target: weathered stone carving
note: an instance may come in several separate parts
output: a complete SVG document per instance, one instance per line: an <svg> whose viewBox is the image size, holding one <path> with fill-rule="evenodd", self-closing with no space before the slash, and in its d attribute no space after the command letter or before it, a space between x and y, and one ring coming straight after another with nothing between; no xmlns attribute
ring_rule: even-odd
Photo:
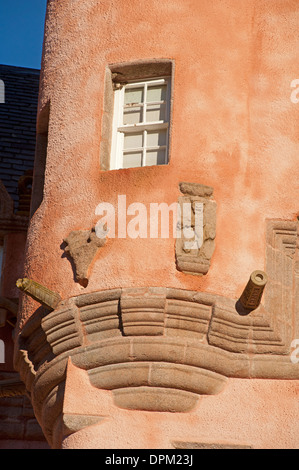
<svg viewBox="0 0 299 470"><path fill-rule="evenodd" d="M72 416L74 408L63 411L64 394L66 375L70 358L75 367L86 372L92 389L109 392L114 401L114 405L122 408L152 411L185 412L195 408L200 395L217 394L224 388L228 377L247 378L299 379L299 368L290 359L291 340L299 335L298 303L299 295L298 250L298 221L271 221L267 222L267 246L265 271L269 277L263 300L253 315L241 316L236 310L236 299L229 299L218 295L172 288L145 288L115 289L84 294L61 302L57 308L46 316L39 309L25 324L18 339L19 353L15 363L26 386L32 397L35 413L49 442L53 442L63 415L65 434L72 432L85 423L92 423L99 418L87 419L83 412L79 424Z"/></svg>
<svg viewBox="0 0 299 470"><path fill-rule="evenodd" d="M181 208L181 220L180 224L181 236L176 239L176 261L178 270L182 271L189 274L203 275L208 272L215 246L216 226L216 202L212 199L213 193L213 188L201 184L181 182L180 189L184 196L179 197L178 201ZM185 207L191 206L193 211L186 217L186 211ZM187 238L189 230L191 235L194 234L193 238Z"/></svg>
<svg viewBox="0 0 299 470"><path fill-rule="evenodd" d="M19 289L47 308L54 310L58 305L61 300L61 298L59 294L38 283L37 282L27 278L17 279L16 285Z"/></svg>
<svg viewBox="0 0 299 470"><path fill-rule="evenodd" d="M76 280L82 285L86 287L88 282L88 273L90 265L94 258L98 249L106 243L106 238L99 238L96 233L94 227L90 230L84 230L72 231L64 241L67 245L64 250L74 261L76 273Z"/></svg>

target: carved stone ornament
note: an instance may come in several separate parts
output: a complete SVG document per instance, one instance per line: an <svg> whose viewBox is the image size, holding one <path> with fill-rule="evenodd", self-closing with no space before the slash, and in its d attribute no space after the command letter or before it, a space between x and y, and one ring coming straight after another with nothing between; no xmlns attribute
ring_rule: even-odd
<svg viewBox="0 0 299 470"><path fill-rule="evenodd" d="M299 379L299 367L291 361L291 344L293 339L299 337L299 290L298 221L269 220L267 224L267 242L265 271L268 279L261 303L253 314L240 315L236 309L236 300L208 293L161 287L121 288L84 294L62 301L56 309L48 314L38 309L23 327L17 340L18 350L15 364L26 387L31 396L36 416L50 445L57 441L58 429L63 429L67 435L94 422L98 422L107 412L82 412L81 419L75 406L65 409L67 384L71 379L70 369L84 372L91 393L108 394L114 406L127 409L167 412L188 412L196 406L201 395L217 394L223 390L228 378ZM101 404L100 396L95 402Z"/></svg>
<svg viewBox="0 0 299 470"><path fill-rule="evenodd" d="M216 225L216 202L212 199L213 193L213 188L201 184L184 182L180 184L180 191L185 195L179 197L178 202L181 209L181 220L180 224L181 236L176 239L176 262L178 270L182 271L188 274L201 275L207 274L215 247ZM189 207L191 209L188 214Z"/></svg>
<svg viewBox="0 0 299 470"><path fill-rule="evenodd" d="M72 231L64 241L67 245L64 250L73 260L75 267L76 280L81 284L86 287L88 282L89 267L95 256L98 249L106 244L106 238L100 238L98 237L94 228L90 230L84 230Z"/></svg>

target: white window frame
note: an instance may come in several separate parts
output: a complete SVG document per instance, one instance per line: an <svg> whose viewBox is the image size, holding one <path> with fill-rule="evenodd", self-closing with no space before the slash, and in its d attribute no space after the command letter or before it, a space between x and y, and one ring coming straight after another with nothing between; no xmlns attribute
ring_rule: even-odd
<svg viewBox="0 0 299 470"><path fill-rule="evenodd" d="M170 112L171 86L171 80L169 76L144 80L132 81L123 86L121 86L114 91L114 106L112 132L112 139L110 165L110 169L119 169L123 168L124 136L129 133L143 132L143 147L137 148L133 150L142 152L142 160L140 168L145 166L146 150L154 150L165 149L165 160L163 164L168 164L168 158L169 136ZM143 122L134 124L123 124L124 108L124 102L125 90L129 88L137 88L144 87L144 95L143 102L138 104L143 110ZM147 88L150 85L166 85L166 99L163 103L162 101L151 102L150 105L160 104L165 103L165 120L157 121L145 122L147 103L146 104ZM148 131L157 130L161 130L166 128L166 145L153 147L147 147L146 137Z"/></svg>

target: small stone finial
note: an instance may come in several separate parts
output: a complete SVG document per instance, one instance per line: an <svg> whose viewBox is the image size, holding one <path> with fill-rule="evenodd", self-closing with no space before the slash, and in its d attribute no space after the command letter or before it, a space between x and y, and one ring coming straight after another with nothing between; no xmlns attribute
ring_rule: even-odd
<svg viewBox="0 0 299 470"><path fill-rule="evenodd" d="M61 298L59 294L32 280L27 278L17 279L16 286L22 291L44 306L52 310L56 308L61 300Z"/></svg>
<svg viewBox="0 0 299 470"><path fill-rule="evenodd" d="M252 273L248 282L239 300L240 303L244 309L249 310L255 310L260 304L264 289L268 279L267 275L264 271L257 270Z"/></svg>

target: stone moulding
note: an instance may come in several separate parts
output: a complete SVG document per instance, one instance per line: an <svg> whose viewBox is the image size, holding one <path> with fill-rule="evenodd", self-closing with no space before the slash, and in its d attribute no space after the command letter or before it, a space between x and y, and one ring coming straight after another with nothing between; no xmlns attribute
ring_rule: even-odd
<svg viewBox="0 0 299 470"><path fill-rule="evenodd" d="M175 248L177 269L187 274L199 275L203 275L207 274L215 247L216 227L216 203L213 199L213 188L202 184L182 182L179 186L180 190L183 195L178 198L178 202L181 208L181 214L184 215L184 204L191 205L192 209L191 220L186 219L186 214L182 220L180 226L182 236L177 238ZM196 203L201 203L203 206L203 225L202 244L194 243L194 248L189 248L190 240L184 236L184 229L191 227L196 234L195 219Z"/></svg>
<svg viewBox="0 0 299 470"><path fill-rule="evenodd" d="M56 427L61 417L68 361L87 373L92 388L110 391L116 406L128 409L154 411L183 412L190 411L196 406L200 395L218 394L222 391L228 378L248 378L299 379L299 366L291 362L290 351L292 339L299 337L298 303L299 299L298 242L298 222L270 220L267 224L266 272L268 281L261 304L252 314L244 316L238 314L235 300L212 294L165 287L121 288L84 294L60 302L59 307L49 313L42 308L38 309L23 327L18 338L18 352L16 356L15 365L31 396L36 416L49 442L53 441Z"/></svg>

